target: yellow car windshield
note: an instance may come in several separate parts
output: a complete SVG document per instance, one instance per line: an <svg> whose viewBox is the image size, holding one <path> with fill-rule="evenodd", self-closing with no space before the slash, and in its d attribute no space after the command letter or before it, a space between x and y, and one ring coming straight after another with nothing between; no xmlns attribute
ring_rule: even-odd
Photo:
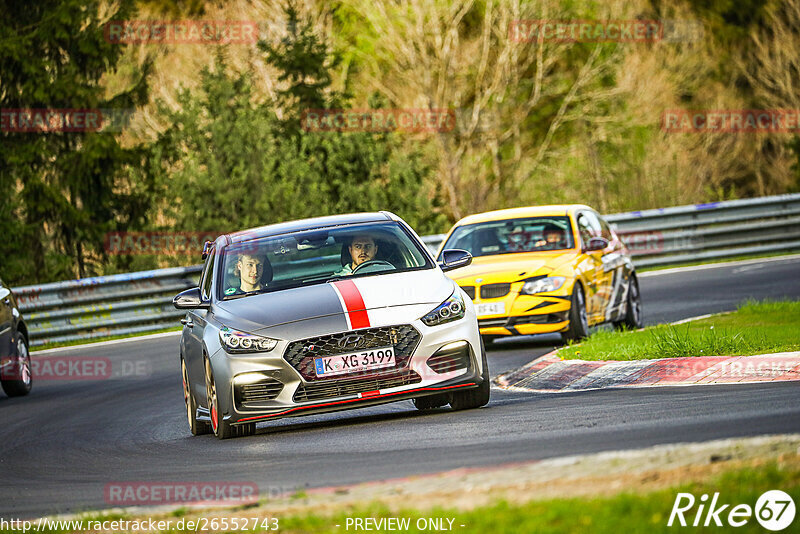
<svg viewBox="0 0 800 534"><path fill-rule="evenodd" d="M474 257L523 252L531 252L570 249L574 248L574 240L569 218L565 216L542 216L484 222L461 226L455 229L442 249L463 249L469 251Z"/></svg>

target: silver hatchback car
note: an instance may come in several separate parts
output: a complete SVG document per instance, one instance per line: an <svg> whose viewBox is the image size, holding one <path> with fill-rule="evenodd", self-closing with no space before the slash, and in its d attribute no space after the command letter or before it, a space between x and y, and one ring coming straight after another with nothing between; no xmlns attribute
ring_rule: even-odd
<svg viewBox="0 0 800 534"><path fill-rule="evenodd" d="M257 422L298 415L328 412L411 399L420 410L450 405L454 410L475 408L488 404L490 388L487 362L472 301L444 272L468 265L472 258L466 251L445 251L438 264L411 228L397 216L386 212L325 217L278 224L222 236L206 245L200 286L183 292L174 299L175 307L187 310L180 348L185 403L191 432L195 435L213 432L219 439L253 434Z"/></svg>

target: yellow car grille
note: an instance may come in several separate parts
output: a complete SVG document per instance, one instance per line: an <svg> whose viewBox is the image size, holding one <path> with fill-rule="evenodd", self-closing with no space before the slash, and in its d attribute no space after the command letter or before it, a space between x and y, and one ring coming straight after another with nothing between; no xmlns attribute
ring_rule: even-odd
<svg viewBox="0 0 800 534"><path fill-rule="evenodd" d="M510 291L510 283L497 283L495 284L487 284L480 287L480 295L482 299L498 298L506 296Z"/></svg>

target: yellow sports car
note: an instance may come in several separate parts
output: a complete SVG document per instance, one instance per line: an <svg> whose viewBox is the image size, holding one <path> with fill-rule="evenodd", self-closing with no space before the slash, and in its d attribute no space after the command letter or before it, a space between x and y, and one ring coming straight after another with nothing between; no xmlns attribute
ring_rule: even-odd
<svg viewBox="0 0 800 534"><path fill-rule="evenodd" d="M637 278L629 253L617 235L597 212L585 205L559 205L508 209L472 215L460 220L449 232L440 249L464 249L474 256L471 265L452 271L450 275L474 301L481 333L487 341L503 336L560 332L565 341L581 339L586 336L590 326L611 321L616 327L639 328L642 324L642 308Z"/></svg>

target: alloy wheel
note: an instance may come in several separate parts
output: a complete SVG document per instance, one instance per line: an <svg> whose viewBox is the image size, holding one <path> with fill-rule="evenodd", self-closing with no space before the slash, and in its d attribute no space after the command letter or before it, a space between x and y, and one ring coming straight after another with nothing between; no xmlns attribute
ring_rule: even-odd
<svg viewBox="0 0 800 534"><path fill-rule="evenodd" d="M210 363L206 360L206 384L208 407L211 420L211 425L214 432L216 435L218 432L218 410L216 389L211 371Z"/></svg>
<svg viewBox="0 0 800 534"><path fill-rule="evenodd" d="M183 381L183 390L188 422L189 422L190 428L192 427L192 405L190 397L188 374L185 362L182 358L181 362Z"/></svg>
<svg viewBox="0 0 800 534"><path fill-rule="evenodd" d="M17 345L18 363L20 378L26 387L30 386L32 379L30 354L23 338L21 336L17 341Z"/></svg>

